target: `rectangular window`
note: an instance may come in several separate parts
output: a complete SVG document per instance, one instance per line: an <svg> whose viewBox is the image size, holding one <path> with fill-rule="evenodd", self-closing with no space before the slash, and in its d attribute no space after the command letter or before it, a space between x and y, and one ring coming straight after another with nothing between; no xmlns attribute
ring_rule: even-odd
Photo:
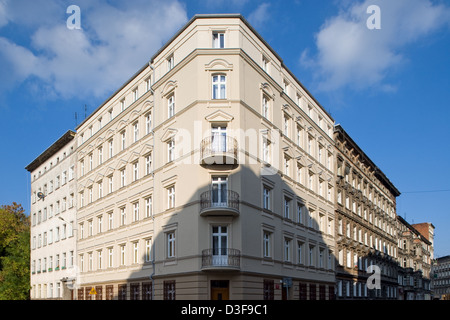
<svg viewBox="0 0 450 320"><path fill-rule="evenodd" d="M284 218L288 219L292 218L290 216L290 213L291 199L287 197L284 197L283 214Z"/></svg>
<svg viewBox="0 0 450 320"><path fill-rule="evenodd" d="M125 245L121 245L120 248L120 265L125 265Z"/></svg>
<svg viewBox="0 0 450 320"><path fill-rule="evenodd" d="M139 123L137 122L136 121L133 125L133 130L134 134L133 139L134 137L134 142L137 142L139 138Z"/></svg>
<svg viewBox="0 0 450 320"><path fill-rule="evenodd" d="M303 264L303 249L304 243L299 241L298 243L297 241L297 260L298 264Z"/></svg>
<svg viewBox="0 0 450 320"><path fill-rule="evenodd" d="M124 207L120 208L120 221L121 225L125 225L126 221L126 209L127 208Z"/></svg>
<svg viewBox="0 0 450 320"><path fill-rule="evenodd" d="M112 230L114 226L113 223L113 212L109 212L111 213L108 213L108 230Z"/></svg>
<svg viewBox="0 0 450 320"><path fill-rule="evenodd" d="M263 208L269 210L271 210L271 190L269 187L265 186L263 186Z"/></svg>
<svg viewBox="0 0 450 320"><path fill-rule="evenodd" d="M146 134L149 134L152 130L151 126L152 124L152 115L150 111L146 116Z"/></svg>
<svg viewBox="0 0 450 320"><path fill-rule="evenodd" d="M93 154L91 154L93 153L89 154L88 158L89 160L89 170L90 172L93 168Z"/></svg>
<svg viewBox="0 0 450 320"><path fill-rule="evenodd" d="M263 137L262 154L262 158L263 162L269 163L270 161L270 142L268 139L264 138Z"/></svg>
<svg viewBox="0 0 450 320"><path fill-rule="evenodd" d="M298 202L297 203L297 222L301 224L304 224L304 212L306 208L302 203Z"/></svg>
<svg viewBox="0 0 450 320"><path fill-rule="evenodd" d="M168 162L174 161L175 155L175 143L174 139L172 139L167 143L168 151Z"/></svg>
<svg viewBox="0 0 450 320"><path fill-rule="evenodd" d="M303 168L301 164L299 163L297 163L297 183L298 181L301 185L302 183L302 172Z"/></svg>
<svg viewBox="0 0 450 320"><path fill-rule="evenodd" d="M262 67L264 71L269 72L269 66L270 62L268 58L263 55L262 56Z"/></svg>
<svg viewBox="0 0 450 320"><path fill-rule="evenodd" d="M74 166L72 165L69 169L69 181L71 181L74 177ZM51 180L50 185L51 183L51 188L50 192L53 191L53 183Z"/></svg>
<svg viewBox="0 0 450 320"><path fill-rule="evenodd" d="M103 161L103 147L99 147L98 150L98 164L101 165Z"/></svg>
<svg viewBox="0 0 450 320"><path fill-rule="evenodd" d="M168 118L170 118L174 116L175 112L175 98L173 93L172 95L168 97L167 102L168 100Z"/></svg>
<svg viewBox="0 0 450 320"><path fill-rule="evenodd" d="M175 187L173 186L171 186L167 188L168 204L167 208L170 209L175 207Z"/></svg>
<svg viewBox="0 0 450 320"><path fill-rule="evenodd" d="M120 170L121 183L121 187L124 187L126 182L126 178L125 169L121 169L123 170Z"/></svg>
<svg viewBox="0 0 450 320"><path fill-rule="evenodd" d="M213 48L224 48L225 34L224 32L213 32L212 37L212 42Z"/></svg>
<svg viewBox="0 0 450 320"><path fill-rule="evenodd" d="M103 197L103 182L102 180L98 182L98 197L99 199Z"/></svg>
<svg viewBox="0 0 450 320"><path fill-rule="evenodd" d="M97 221L98 227L98 233L101 233L103 228L103 216L99 216Z"/></svg>
<svg viewBox="0 0 450 320"><path fill-rule="evenodd" d="M152 198L151 196L145 199L145 217L151 217L152 215Z"/></svg>
<svg viewBox="0 0 450 320"><path fill-rule="evenodd" d="M133 202L133 222L135 222L139 220L139 202L135 202L134 204Z"/></svg>
<svg viewBox="0 0 450 320"><path fill-rule="evenodd" d="M163 296L164 300L175 300L175 281L164 281L163 283L164 289Z"/></svg>
<svg viewBox="0 0 450 320"><path fill-rule="evenodd" d="M93 222L92 220L88 220L88 236L93 236Z"/></svg>
<svg viewBox="0 0 450 320"><path fill-rule="evenodd" d="M262 103L262 115L267 119L269 119L269 113L270 109L269 102L269 98L268 98L264 95L263 94Z"/></svg>
<svg viewBox="0 0 450 320"><path fill-rule="evenodd" d="M108 248L108 267L111 268L113 267L113 248Z"/></svg>
<svg viewBox="0 0 450 320"><path fill-rule="evenodd" d="M151 257L151 253L152 241L151 239L147 239L145 243L145 262L150 262L152 258Z"/></svg>
<svg viewBox="0 0 450 320"><path fill-rule="evenodd" d="M297 145L301 147L303 147L302 140L302 131L303 131L301 127L299 126L297 126Z"/></svg>
<svg viewBox="0 0 450 320"><path fill-rule="evenodd" d="M133 181L137 181L139 178L139 162L135 161L137 162L133 163Z"/></svg>
<svg viewBox="0 0 450 320"><path fill-rule="evenodd" d="M268 280L264 279L264 300L274 300L274 280Z"/></svg>
<svg viewBox="0 0 450 320"><path fill-rule="evenodd" d="M291 260L291 244L292 240L289 238L284 238L284 261L286 262L290 262Z"/></svg>
<svg viewBox="0 0 450 320"><path fill-rule="evenodd" d="M290 158L286 155L284 155L284 174L287 176L289 176L290 172L290 167L289 169L290 162Z"/></svg>
<svg viewBox="0 0 450 320"><path fill-rule="evenodd" d="M113 139L111 139L108 141L108 145L109 155L108 153L109 158L112 158L113 156Z"/></svg>
<svg viewBox="0 0 450 320"><path fill-rule="evenodd" d="M137 101L139 97L138 87L136 87L133 91L133 101Z"/></svg>
<svg viewBox="0 0 450 320"><path fill-rule="evenodd" d="M98 250L100 251L97 251L97 261L98 259L97 268L98 270L102 269L102 250Z"/></svg>
<svg viewBox="0 0 450 320"><path fill-rule="evenodd" d="M138 243L137 241L133 243L133 263L139 263L139 241Z"/></svg>
<svg viewBox="0 0 450 320"><path fill-rule="evenodd" d="M285 116L284 115L283 121L284 119L283 126L283 130L284 136L285 134L288 138L289 136L289 117Z"/></svg>
<svg viewBox="0 0 450 320"><path fill-rule="evenodd" d="M314 246L310 246L309 249L309 265L311 266L315 266L314 259L314 251L315 247Z"/></svg>
<svg viewBox="0 0 450 320"><path fill-rule="evenodd" d="M150 282L146 282L148 283L142 283L142 300L152 300L152 283Z"/></svg>
<svg viewBox="0 0 450 320"><path fill-rule="evenodd" d="M226 99L226 76L224 75L213 75L212 78L212 99Z"/></svg>
<svg viewBox="0 0 450 320"><path fill-rule="evenodd" d="M173 54L171 55L167 58L167 62L168 70L169 72L174 66L174 58Z"/></svg>
<svg viewBox="0 0 450 320"><path fill-rule="evenodd" d="M124 150L126 146L126 132L125 130L121 132L121 150Z"/></svg>
<svg viewBox="0 0 450 320"><path fill-rule="evenodd" d="M150 174L152 170L151 171L152 159L152 155L150 154L145 157L145 173L146 175Z"/></svg>
<svg viewBox="0 0 450 320"><path fill-rule="evenodd" d="M111 175L109 176L108 177L108 192L111 193L113 192L113 176Z"/></svg>
<svg viewBox="0 0 450 320"><path fill-rule="evenodd" d="M176 245L175 231L167 233L167 258L175 258L175 243Z"/></svg>
<svg viewBox="0 0 450 320"><path fill-rule="evenodd" d="M263 235L263 256L267 258L270 258L271 256L271 238L272 234L270 232L266 232L266 230Z"/></svg>

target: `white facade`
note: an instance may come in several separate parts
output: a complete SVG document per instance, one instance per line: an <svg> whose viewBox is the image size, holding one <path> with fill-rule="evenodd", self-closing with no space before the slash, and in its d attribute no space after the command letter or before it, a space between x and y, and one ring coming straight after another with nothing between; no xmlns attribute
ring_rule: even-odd
<svg viewBox="0 0 450 320"><path fill-rule="evenodd" d="M57 141L25 168L31 173L31 235L30 239L31 255L30 261L31 271L31 299L70 299L70 295L63 297L71 292L67 290L67 284L71 285L71 279L75 279L77 274L76 261L76 237L75 233L76 215L76 142L74 132L68 131Z"/></svg>

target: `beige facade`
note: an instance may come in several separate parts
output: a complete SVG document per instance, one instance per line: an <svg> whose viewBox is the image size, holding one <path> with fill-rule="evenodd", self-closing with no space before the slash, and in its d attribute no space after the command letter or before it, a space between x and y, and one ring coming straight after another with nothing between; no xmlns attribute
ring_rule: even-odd
<svg viewBox="0 0 450 320"><path fill-rule="evenodd" d="M68 131L31 163L26 168L31 174L31 228L30 245L31 251L30 258L31 274L30 281L31 287L30 298L35 299L70 299L72 286L78 273L76 262L76 239L74 235L76 220L76 175L75 171L76 161L76 147L75 132Z"/></svg>
<svg viewBox="0 0 450 320"><path fill-rule="evenodd" d="M195 16L140 70L77 128L78 149L77 180L77 264L80 270L76 299L264 299L328 299L334 296L334 178L333 120L285 67L278 56L241 16L237 15ZM97 295L90 294L93 286Z"/></svg>
<svg viewBox="0 0 450 320"><path fill-rule="evenodd" d="M33 299L56 298L86 300L127 299L297 299L314 300L343 299L401 299L405 269L400 268L405 253L400 240L404 232L396 214L396 198L400 193L384 174L312 96L286 67L280 57L240 15L196 15L120 88L79 125L76 133L69 131L26 168L31 174L32 206L31 295ZM429 231L426 250L420 251L426 271L432 255L433 226ZM374 289L369 287L370 265L378 267L381 287ZM37 197L38 191L44 193L44 200Z"/></svg>

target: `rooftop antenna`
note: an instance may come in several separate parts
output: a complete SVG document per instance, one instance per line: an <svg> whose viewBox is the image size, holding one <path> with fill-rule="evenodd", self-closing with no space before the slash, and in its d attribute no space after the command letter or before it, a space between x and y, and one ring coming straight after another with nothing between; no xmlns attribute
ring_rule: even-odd
<svg viewBox="0 0 450 320"><path fill-rule="evenodd" d="M85 115L85 120L87 116L87 108L86 103L84 107Z"/></svg>
<svg viewBox="0 0 450 320"><path fill-rule="evenodd" d="M75 121L75 126L76 128L78 124L77 120L78 118L77 113L76 111L74 115Z"/></svg>

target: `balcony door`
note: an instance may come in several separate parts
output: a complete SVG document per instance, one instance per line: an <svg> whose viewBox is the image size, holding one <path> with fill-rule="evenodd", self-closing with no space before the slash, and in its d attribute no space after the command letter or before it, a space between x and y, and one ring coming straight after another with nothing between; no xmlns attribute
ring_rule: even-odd
<svg viewBox="0 0 450 320"><path fill-rule="evenodd" d="M212 180L212 192L211 196L212 200L212 206L222 207L227 206L227 177L225 176L220 176L218 177L213 177Z"/></svg>
<svg viewBox="0 0 450 320"><path fill-rule="evenodd" d="M212 265L215 266L228 266L228 235L227 226L213 226L212 229L212 250L213 248Z"/></svg>
<svg viewBox="0 0 450 320"><path fill-rule="evenodd" d="M212 142L211 146L213 152L226 152L226 137L227 135L225 126L213 126L212 129Z"/></svg>

